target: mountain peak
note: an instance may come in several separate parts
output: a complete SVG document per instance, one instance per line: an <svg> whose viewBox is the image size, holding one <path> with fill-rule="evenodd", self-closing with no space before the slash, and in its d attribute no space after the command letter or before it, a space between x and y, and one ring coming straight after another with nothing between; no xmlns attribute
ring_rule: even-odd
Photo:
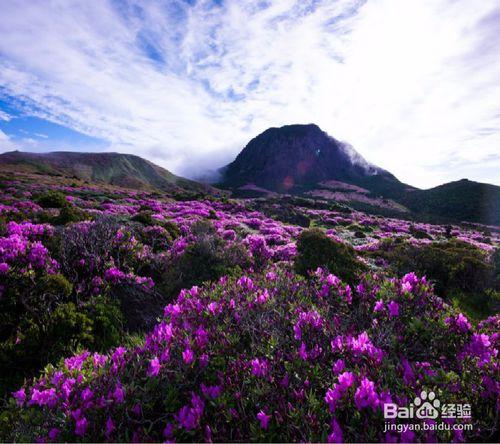
<svg viewBox="0 0 500 444"><path fill-rule="evenodd" d="M368 177L379 175L397 180L390 173L369 163L349 145L335 139L322 130L315 123L286 125L278 128L269 128L251 140L233 162L223 169L223 184L232 187L237 187L252 184L274 191L283 192L295 192L306 189L322 181L335 180L356 184Z"/></svg>

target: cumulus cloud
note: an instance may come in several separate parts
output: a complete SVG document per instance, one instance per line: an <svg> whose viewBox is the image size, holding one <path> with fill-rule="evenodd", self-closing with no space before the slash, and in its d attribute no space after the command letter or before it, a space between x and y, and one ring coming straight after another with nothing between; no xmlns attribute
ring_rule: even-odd
<svg viewBox="0 0 500 444"><path fill-rule="evenodd" d="M332 136L352 144L364 157L413 185L425 187L464 177L499 183L498 175L490 164L500 142L500 58L500 35L496 32L500 9L499 0L472 2L465 0L351 0L207 1L187 2L179 0L157 1L110 0L97 2L12 0L3 4L0 25L0 92L25 111L109 142L109 149L137 153L180 174L194 176L231 160L249 139L270 126L315 122Z"/></svg>

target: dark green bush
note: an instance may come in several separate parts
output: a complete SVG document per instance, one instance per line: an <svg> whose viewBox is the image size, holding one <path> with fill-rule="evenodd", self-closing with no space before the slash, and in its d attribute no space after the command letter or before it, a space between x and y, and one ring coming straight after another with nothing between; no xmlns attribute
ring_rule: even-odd
<svg viewBox="0 0 500 444"><path fill-rule="evenodd" d="M27 312L20 318L12 335L0 343L0 396L22 384L24 378L32 376L49 363L55 364L62 358L70 355L80 348L98 351L105 351L114 346L118 345L123 336L123 317L117 305L107 301L100 296L83 305L77 305L73 302L62 302L44 313L33 313Z"/></svg>
<svg viewBox="0 0 500 444"><path fill-rule="evenodd" d="M123 337L124 317L117 301L110 300L102 296L98 296L91 299L86 305L86 309L88 316L92 321L92 341L91 348L95 350L103 352L118 344Z"/></svg>
<svg viewBox="0 0 500 444"><path fill-rule="evenodd" d="M328 237L321 229L310 229L302 232L298 238L297 247L297 254L294 265L297 273L305 275L319 267L324 267L328 268L330 272L349 283L353 283L356 279L356 276L366 268L356 257L356 252L351 246L338 242Z"/></svg>
<svg viewBox="0 0 500 444"><path fill-rule="evenodd" d="M143 223L141 224L148 226L155 225L159 224L152 217L153 213L149 210L145 210L138 213L134 215L131 219L133 221Z"/></svg>
<svg viewBox="0 0 500 444"><path fill-rule="evenodd" d="M34 201L43 208L61 208L69 204L64 194L58 191L53 190L49 190L39 195Z"/></svg>
<svg viewBox="0 0 500 444"><path fill-rule="evenodd" d="M413 225L410 225L409 230L410 233L414 238L419 239L432 239L432 238L426 231L418 229Z"/></svg>
<svg viewBox="0 0 500 444"><path fill-rule="evenodd" d="M180 237L181 233L179 227L173 222L169 221L165 221L160 225L162 226L166 229L174 240Z"/></svg>
<svg viewBox="0 0 500 444"><path fill-rule="evenodd" d="M49 363L55 363L62 357L70 354L75 351L78 345L89 346L92 342L92 321L72 302L58 304L53 311L46 312L40 320L40 313L34 314L26 312L16 325L16 329L8 339L0 343L0 396L13 389L23 382L24 378L32 376L42 368Z"/></svg>
<svg viewBox="0 0 500 444"><path fill-rule="evenodd" d="M412 271L420 275L424 275L434 282L437 293L444 297L456 291L471 292L483 292L493 286L493 268L484 252L478 248L464 242L456 240L446 242L435 242L425 245L413 245L409 243L402 243L396 246L390 251L383 252L382 256L387 259L397 274L402 275Z"/></svg>
<svg viewBox="0 0 500 444"><path fill-rule="evenodd" d="M36 282L31 282L29 275L9 279L8 286L0 301L0 397L22 383L24 378L32 376L49 363L55 363L63 357L71 354L81 347L93 350L104 351L120 342L123 330L123 316L116 302L112 303L100 296L81 301L73 294L73 286L62 274L45 274L36 278Z"/></svg>
<svg viewBox="0 0 500 444"><path fill-rule="evenodd" d="M183 288L189 288L207 281L214 281L225 275L235 273L250 266L250 258L245 248L239 244L228 244L219 236L211 223L207 220L196 222L191 228L194 240L185 250L183 254L173 260L168 266L167 270L162 277L164 291L173 297Z"/></svg>
<svg viewBox="0 0 500 444"><path fill-rule="evenodd" d="M69 223L73 223L82 221L88 218L87 214L76 207L70 204L62 207L58 216L54 218L52 222L56 225L65 225Z"/></svg>

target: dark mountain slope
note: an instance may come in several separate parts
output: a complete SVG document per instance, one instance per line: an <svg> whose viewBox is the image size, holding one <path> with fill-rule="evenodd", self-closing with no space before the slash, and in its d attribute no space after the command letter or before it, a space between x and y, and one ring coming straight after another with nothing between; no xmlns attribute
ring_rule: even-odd
<svg viewBox="0 0 500 444"><path fill-rule="evenodd" d="M67 152L33 153L14 151L0 155L0 166L11 166L21 171L57 175L70 176L85 180L138 189L146 189L151 188L163 191L172 192L178 190L185 190L198 192L207 191L210 187L176 176L168 171L140 157L134 155L114 153L89 153Z"/></svg>
<svg viewBox="0 0 500 444"><path fill-rule="evenodd" d="M382 192L390 197L401 194L408 187L396 179L392 174L368 162L351 147L331 137L314 124L306 125L290 125L279 128L270 128L251 140L232 163L223 168L221 186L235 189L250 183L272 191L292 193L299 193L317 186L320 182L334 180L363 186L377 194Z"/></svg>
<svg viewBox="0 0 500 444"><path fill-rule="evenodd" d="M444 220L457 221L468 221L496 225L500 225L500 187L493 185L476 182L465 179L458 181L452 182L426 190L417 190L407 193L400 202L414 212L421 215L439 217Z"/></svg>

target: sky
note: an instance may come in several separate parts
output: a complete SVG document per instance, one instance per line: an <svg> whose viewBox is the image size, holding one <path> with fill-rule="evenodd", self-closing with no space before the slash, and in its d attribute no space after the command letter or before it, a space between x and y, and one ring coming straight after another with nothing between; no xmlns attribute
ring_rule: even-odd
<svg viewBox="0 0 500 444"><path fill-rule="evenodd" d="M87 0L3 0L0 23L0 152L17 149L37 152L61 150L90 151L115 151L140 155L180 175L196 178L233 160L250 139L266 129L294 123L316 123L331 136L350 144L367 160L395 174L402 182L425 188L464 178L500 185L500 0L252 0Z"/></svg>

